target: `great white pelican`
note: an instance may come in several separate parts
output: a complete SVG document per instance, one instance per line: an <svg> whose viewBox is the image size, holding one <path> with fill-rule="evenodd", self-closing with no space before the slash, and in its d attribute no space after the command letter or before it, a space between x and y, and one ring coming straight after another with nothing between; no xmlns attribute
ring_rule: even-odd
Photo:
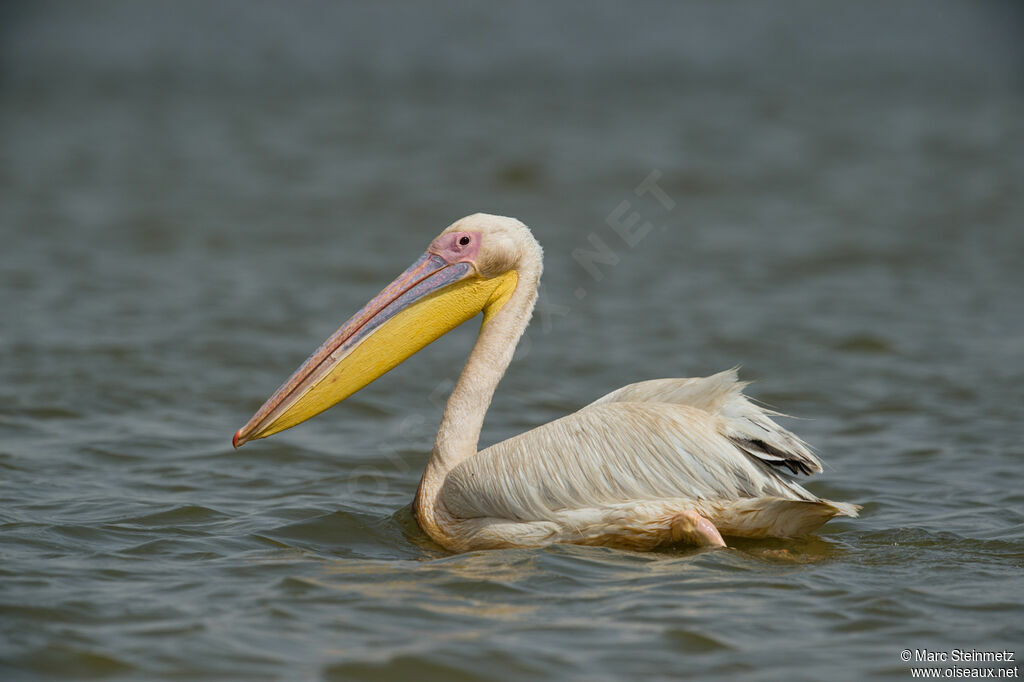
<svg viewBox="0 0 1024 682"><path fill-rule="evenodd" d="M675 543L725 547L724 537L788 537L808 534L836 515L856 517L858 506L818 498L797 483L797 477L822 471L820 461L802 440L773 421L774 413L749 402L733 369L704 378L658 379L625 386L569 415L477 452L485 412L533 313L542 269L542 249L525 225L512 218L476 213L454 223L433 240L423 255L324 342L233 437L235 447L297 425L352 395L439 337L483 312L479 335L447 404L413 504L414 517L433 541L453 551L572 543L646 550Z"/></svg>

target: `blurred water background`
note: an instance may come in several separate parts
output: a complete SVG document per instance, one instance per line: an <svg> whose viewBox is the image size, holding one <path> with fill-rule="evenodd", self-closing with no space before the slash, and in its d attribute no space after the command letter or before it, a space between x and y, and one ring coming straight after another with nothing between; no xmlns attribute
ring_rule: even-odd
<svg viewBox="0 0 1024 682"><path fill-rule="evenodd" d="M1021 471L1024 382L1024 45L1019 4L956 1L551 3L113 2L6 2L0 12L0 572L0 678L19 679L808 679L909 678L902 648L1012 650L1024 640L1024 510ZM497 395L482 436L485 444L558 417L623 384L654 377L704 375L739 364L754 396L804 420L789 422L828 462L812 491L864 505L863 519L829 523L815 538L739 543L729 551L638 554L585 546L448 555L419 532L408 509L449 387L475 337L470 323L345 403L304 426L232 453L230 436L314 347L412 260L451 221L476 210L517 216L532 227L547 253L541 310ZM600 280L572 256L596 238L615 250L619 263L600 266ZM654 227L631 248L608 225L635 213ZM635 190L653 178L666 196Z"/></svg>

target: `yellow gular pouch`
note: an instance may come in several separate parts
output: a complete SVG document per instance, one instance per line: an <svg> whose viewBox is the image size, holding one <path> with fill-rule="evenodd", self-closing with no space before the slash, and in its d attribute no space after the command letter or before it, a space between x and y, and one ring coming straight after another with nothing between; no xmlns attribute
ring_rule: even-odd
<svg viewBox="0 0 1024 682"><path fill-rule="evenodd" d="M312 385L286 410L259 432L258 438L263 438L306 421L350 396L392 369L431 343L483 311L485 323L504 306L516 288L518 276L513 270L489 279L475 276L453 283L416 301L379 326L341 358L320 381Z"/></svg>

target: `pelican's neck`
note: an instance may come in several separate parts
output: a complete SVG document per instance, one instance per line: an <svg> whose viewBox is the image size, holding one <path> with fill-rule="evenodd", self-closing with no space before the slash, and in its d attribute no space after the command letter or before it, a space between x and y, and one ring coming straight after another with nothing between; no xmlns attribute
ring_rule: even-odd
<svg viewBox="0 0 1024 682"><path fill-rule="evenodd" d="M529 323L537 297L540 269L518 268L515 290L501 309L482 324L478 337L459 378L447 402L435 441L429 464L446 472L477 452L479 438L485 416L497 387L512 359L519 341Z"/></svg>
<svg viewBox="0 0 1024 682"><path fill-rule="evenodd" d="M517 270L517 283L514 291L502 308L482 324L478 337L460 376L447 402L433 448L417 493L414 509L421 524L433 537L438 528L434 520L438 495L446 474L461 462L476 454L483 422L496 388L512 360L517 345L528 324L536 302L541 271L541 257L538 245L535 257L523 258Z"/></svg>

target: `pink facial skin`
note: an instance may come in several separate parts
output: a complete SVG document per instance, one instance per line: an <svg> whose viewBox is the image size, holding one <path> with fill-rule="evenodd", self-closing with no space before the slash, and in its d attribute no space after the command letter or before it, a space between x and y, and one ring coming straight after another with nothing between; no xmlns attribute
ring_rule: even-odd
<svg viewBox="0 0 1024 682"><path fill-rule="evenodd" d="M457 231L444 234L435 239L426 251L441 257L449 264L454 264L460 262L474 263L479 252L482 236L480 232L468 231Z"/></svg>

